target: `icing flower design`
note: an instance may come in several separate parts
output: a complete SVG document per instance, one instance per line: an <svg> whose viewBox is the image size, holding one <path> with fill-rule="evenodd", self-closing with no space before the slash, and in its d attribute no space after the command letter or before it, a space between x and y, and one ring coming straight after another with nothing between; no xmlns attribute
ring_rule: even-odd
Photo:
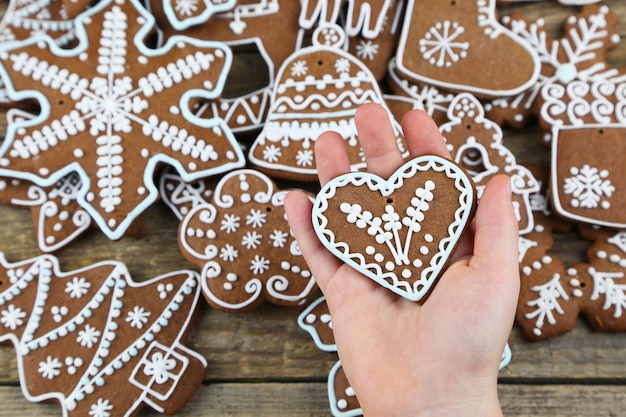
<svg viewBox="0 0 626 417"><path fill-rule="evenodd" d="M73 277L71 281L66 284L65 292L69 294L71 298L80 298L85 295L86 295L91 285L84 277Z"/></svg>
<svg viewBox="0 0 626 417"><path fill-rule="evenodd" d="M146 311L143 307L135 306L132 311L129 311L126 320L130 325L130 326L138 329L142 329L144 325L148 322L148 320L150 313Z"/></svg>
<svg viewBox="0 0 626 417"><path fill-rule="evenodd" d="M101 332L94 327L86 324L85 328L78 333L77 341L80 345L84 347L91 348L97 343L98 339L101 335Z"/></svg>
<svg viewBox="0 0 626 417"><path fill-rule="evenodd" d="M104 400L106 399L99 398L96 403L92 405L89 412L89 416L94 417L110 417L112 413L110 413L113 409L113 405L110 404L109 400Z"/></svg>
<svg viewBox="0 0 626 417"><path fill-rule="evenodd" d="M154 378L157 384L164 384L168 379L172 378L170 371L176 367L176 361L173 359L169 359L164 356L162 352L155 352L144 368L145 375L149 376Z"/></svg>
<svg viewBox="0 0 626 417"><path fill-rule="evenodd" d="M14 330L23 325L24 323L23 319L27 316L26 312L12 304L10 304L7 309L0 312L0 322L7 328Z"/></svg>
<svg viewBox="0 0 626 417"><path fill-rule="evenodd" d="M62 365L58 359L51 356L47 356L46 360L39 363L39 367L38 371L42 377L48 379L52 379L60 375L60 369Z"/></svg>

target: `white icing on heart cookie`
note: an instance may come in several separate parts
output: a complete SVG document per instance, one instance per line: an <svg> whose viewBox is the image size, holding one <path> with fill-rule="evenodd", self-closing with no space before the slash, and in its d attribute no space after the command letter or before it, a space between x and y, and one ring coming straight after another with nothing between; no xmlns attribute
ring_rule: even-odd
<svg viewBox="0 0 626 417"><path fill-rule="evenodd" d="M416 158L406 163L387 180L370 173L355 172L340 176L326 184L317 196L313 211L313 224L318 237L331 252L358 271L394 292L410 300L418 301L424 298L446 266L459 239L472 216L476 202L476 194L472 180L462 168L445 158L430 155Z"/></svg>

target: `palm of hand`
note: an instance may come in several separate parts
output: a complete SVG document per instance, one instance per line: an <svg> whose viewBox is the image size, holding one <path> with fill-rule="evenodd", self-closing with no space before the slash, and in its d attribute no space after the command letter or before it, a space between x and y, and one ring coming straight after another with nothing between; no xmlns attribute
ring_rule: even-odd
<svg viewBox="0 0 626 417"><path fill-rule="evenodd" d="M295 193L289 194L286 204L288 218L305 257L327 299L333 321L335 338L344 369L355 390L366 415L447 415L437 413L442 410L474 410L466 404L480 404L482 415L499 415L496 386L499 363L512 323L519 286L517 267L517 227L510 200L510 191L507 177L496 177L485 190L470 232L463 237L449 266L423 305L401 298L371 281L337 259L322 246L312 229L309 200ZM362 107L355 117L361 143L367 159L369 171L384 178L388 177L403 161L395 141L386 112L379 106L370 104ZM434 154L449 157L436 125L422 112L409 112L403 121L405 137L411 155ZM321 184L349 170L342 137L330 131L319 138L316 145L317 163Z"/></svg>

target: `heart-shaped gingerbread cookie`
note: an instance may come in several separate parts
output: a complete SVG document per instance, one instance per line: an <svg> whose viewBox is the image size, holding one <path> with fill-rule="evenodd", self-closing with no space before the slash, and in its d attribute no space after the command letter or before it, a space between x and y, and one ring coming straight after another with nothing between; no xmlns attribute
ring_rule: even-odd
<svg viewBox="0 0 626 417"><path fill-rule="evenodd" d="M313 211L313 224L318 237L331 252L358 271L394 292L410 300L419 301L425 297L446 266L463 232L473 216L477 198L473 182L465 170L449 160L438 156L429 155L416 158L406 163L386 180L370 173L354 172L337 177L325 185L317 196Z"/></svg>

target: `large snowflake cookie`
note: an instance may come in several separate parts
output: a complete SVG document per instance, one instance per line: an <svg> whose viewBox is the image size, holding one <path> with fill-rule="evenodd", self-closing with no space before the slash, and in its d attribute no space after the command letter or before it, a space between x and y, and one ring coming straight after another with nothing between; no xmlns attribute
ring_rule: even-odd
<svg viewBox="0 0 626 417"><path fill-rule="evenodd" d="M449 90L470 92L482 98L509 96L520 93L529 88L536 82L539 74L540 64L538 56L527 43L500 24L497 19L495 0L442 1L438 0L408 0L406 8L406 15L400 36L396 58L399 73L410 80L434 85Z"/></svg>
<svg viewBox="0 0 626 417"><path fill-rule="evenodd" d="M0 75L6 84L9 96L13 100L36 99L43 109L35 119L10 124L0 152L0 175L30 180L42 186L50 186L72 171L78 172L83 185L78 196L80 203L109 238L119 239L137 216L159 196L153 181L154 170L162 163L174 165L186 182L230 170L243 164L244 157L231 132L221 119L199 119L191 114L190 105L195 98L213 98L220 94L232 59L230 52L223 44L175 36L163 47L151 50L143 44L153 28L153 19L136 0L105 0L76 18L78 46L72 49L60 49L49 37L37 36L15 45L0 47Z"/></svg>
<svg viewBox="0 0 626 417"><path fill-rule="evenodd" d="M202 269L202 287L205 298L214 308L228 312L238 312L250 310L264 301L279 305L299 307L306 303L310 295L317 287L288 224L285 216L284 201L287 191L277 190L275 184L263 174L253 170L237 170L228 174L219 181L209 204L197 204L181 222L179 234L179 245L186 258Z"/></svg>
<svg viewBox="0 0 626 417"><path fill-rule="evenodd" d="M354 172L337 177L325 185L317 196L313 210L313 224L316 232L322 242L332 253L357 270L381 285L406 298L415 301L423 300L446 267L460 238L473 215L476 203L476 191L472 180L466 171L451 161L438 156L429 155L416 158L406 163L386 180L370 173Z"/></svg>
<svg viewBox="0 0 626 417"><path fill-rule="evenodd" d="M200 290L197 274L190 271L173 272L142 283L135 283L122 263L104 262L70 272L61 272L56 258L46 255L18 263L9 263L0 255L0 341L14 343L22 391L27 399L34 402L55 401L61 406L64 416L129 416L148 406L159 412L171 414L181 410L200 385L205 374L206 362L202 356L183 345L198 303Z"/></svg>

